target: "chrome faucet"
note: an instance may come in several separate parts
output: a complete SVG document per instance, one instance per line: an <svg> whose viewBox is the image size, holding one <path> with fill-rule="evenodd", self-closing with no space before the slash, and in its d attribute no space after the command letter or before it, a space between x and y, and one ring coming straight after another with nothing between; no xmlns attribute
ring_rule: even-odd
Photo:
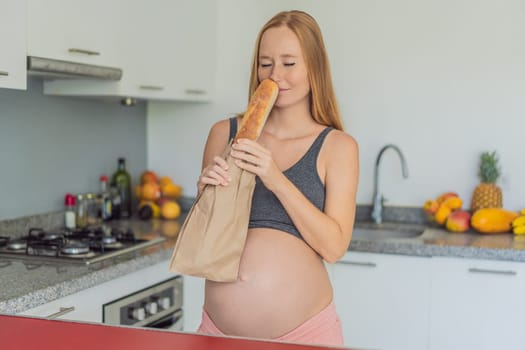
<svg viewBox="0 0 525 350"><path fill-rule="evenodd" d="M374 190L373 201L372 218L376 224L382 224L382 215L383 205L385 198L381 194L379 190L379 167L382 155L387 149L391 148L395 150L399 156L400 160L401 160L402 172L404 178L408 178L408 170L406 161L399 147L393 144L386 144L380 151L376 159L374 171Z"/></svg>

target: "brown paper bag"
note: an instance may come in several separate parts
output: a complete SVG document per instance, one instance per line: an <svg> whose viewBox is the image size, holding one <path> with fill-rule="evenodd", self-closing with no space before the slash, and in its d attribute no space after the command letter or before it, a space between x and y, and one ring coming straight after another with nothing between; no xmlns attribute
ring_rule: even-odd
<svg viewBox="0 0 525 350"><path fill-rule="evenodd" d="M231 282L237 280L241 255L244 249L248 228L252 197L255 184L255 175L241 169L235 165L233 160L229 155L231 147L231 142L225 150L231 181L227 186L206 186L202 192L195 201L179 233L170 264L170 270L183 274L196 276L219 282Z"/></svg>
<svg viewBox="0 0 525 350"><path fill-rule="evenodd" d="M241 256L243 252L247 234L252 198L255 185L255 175L237 167L230 155L231 141L223 153L229 167L230 183L226 186L206 186L194 203L179 233L170 264L170 270L183 274L196 276L219 282L231 282L237 280ZM251 97L240 127L235 136L235 140L239 138L248 138L256 141L261 132L267 117L277 98L279 90L278 84L270 79L265 79L259 85Z"/></svg>

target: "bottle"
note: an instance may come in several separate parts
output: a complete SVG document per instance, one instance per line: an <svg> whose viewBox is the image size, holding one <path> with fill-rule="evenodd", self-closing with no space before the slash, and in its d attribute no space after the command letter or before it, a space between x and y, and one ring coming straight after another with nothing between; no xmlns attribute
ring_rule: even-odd
<svg viewBox="0 0 525 350"><path fill-rule="evenodd" d="M69 193L68 192L65 196L65 227L72 230L76 228L76 224L75 201L75 196Z"/></svg>
<svg viewBox="0 0 525 350"><path fill-rule="evenodd" d="M108 177L104 174L100 176L100 191L99 195L100 203L100 216L103 221L108 221L112 219L112 204L111 195L108 189L107 180L108 182Z"/></svg>
<svg viewBox="0 0 525 350"><path fill-rule="evenodd" d="M116 188L118 193L120 197L120 217L125 218L130 218L132 210L131 193L131 178L130 174L126 170L125 158L118 158L118 170L113 174L112 181L112 185Z"/></svg>
<svg viewBox="0 0 525 350"><path fill-rule="evenodd" d="M112 218L113 220L117 220L121 218L121 202L119 193L116 187L111 185L110 189L110 193L112 206Z"/></svg>

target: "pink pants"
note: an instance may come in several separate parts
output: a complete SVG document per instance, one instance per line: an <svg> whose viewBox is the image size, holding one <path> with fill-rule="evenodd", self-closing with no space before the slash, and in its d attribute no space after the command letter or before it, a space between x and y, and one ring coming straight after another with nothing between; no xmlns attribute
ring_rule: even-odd
<svg viewBox="0 0 525 350"><path fill-rule="evenodd" d="M344 342L342 332L341 323L335 309L335 306L332 301L328 306L296 328L273 340L306 343L310 343L320 345L339 346L343 346ZM203 311L202 323L196 332L203 334L224 336L225 334L218 329L205 310Z"/></svg>

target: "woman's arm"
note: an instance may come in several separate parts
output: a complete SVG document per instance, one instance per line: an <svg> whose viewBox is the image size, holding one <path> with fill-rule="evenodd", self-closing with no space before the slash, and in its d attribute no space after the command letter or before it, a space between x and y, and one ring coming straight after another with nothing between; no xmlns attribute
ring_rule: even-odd
<svg viewBox="0 0 525 350"><path fill-rule="evenodd" d="M343 256L350 242L355 215L355 205L359 171L358 145L352 137L340 131L334 130L328 134L321 150L320 157L324 173L324 180L326 189L325 208L324 212L315 207L277 167L273 161L271 153L259 144L248 140L240 140L234 149L242 152L231 153L238 158L237 164L241 167L258 175L267 188L276 195L306 242L328 262L333 263Z"/></svg>
<svg viewBox="0 0 525 350"><path fill-rule="evenodd" d="M230 179L227 170L228 167L226 162L222 157L223 152L228 143L230 123L227 119L215 123L210 130L204 149L202 162L201 173L197 182L198 194L200 194L206 185L227 185Z"/></svg>

